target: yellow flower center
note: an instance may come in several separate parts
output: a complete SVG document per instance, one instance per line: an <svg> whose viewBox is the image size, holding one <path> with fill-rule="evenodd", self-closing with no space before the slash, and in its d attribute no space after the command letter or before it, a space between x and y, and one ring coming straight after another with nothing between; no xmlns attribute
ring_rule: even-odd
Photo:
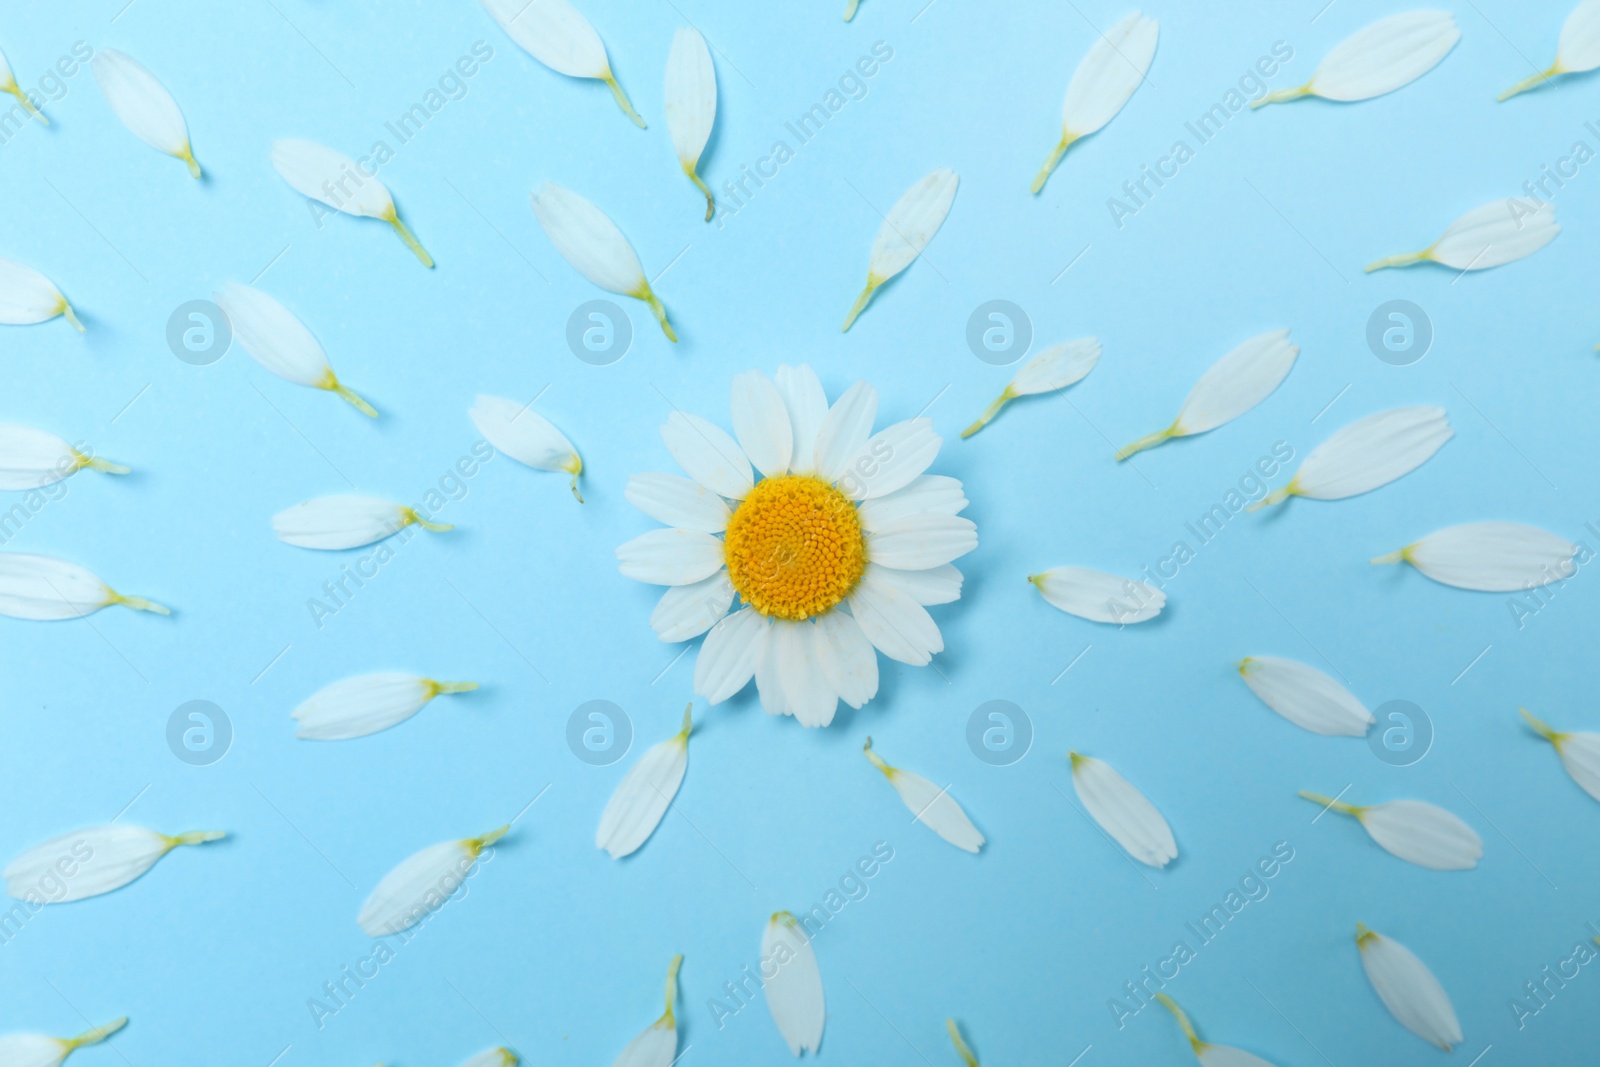
<svg viewBox="0 0 1600 1067"><path fill-rule="evenodd" d="M730 578L741 599L763 615L797 621L824 613L845 598L859 582L866 564L865 542L855 505L841 491L809 475L788 475L761 480L734 512L725 534L725 557Z"/></svg>

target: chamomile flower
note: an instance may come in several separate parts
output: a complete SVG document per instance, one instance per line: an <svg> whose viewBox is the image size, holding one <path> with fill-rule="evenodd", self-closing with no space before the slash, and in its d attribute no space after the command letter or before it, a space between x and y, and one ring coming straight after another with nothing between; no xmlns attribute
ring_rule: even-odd
<svg viewBox="0 0 1600 1067"><path fill-rule="evenodd" d="M754 370L736 376L732 389L732 436L704 418L675 411L661 429L668 449L690 477L653 473L632 476L625 495L639 510L666 524L617 548L623 576L668 588L650 621L661 640L675 643L706 634L695 668L695 691L715 705L755 682L768 714L792 714L805 726L829 725L840 699L858 709L878 692L877 653L919 667L944 648L940 630L925 607L958 600L963 578L951 563L977 546L976 526L958 514L968 505L959 480L926 473L942 444L927 418L913 418L872 433L879 397L871 385L859 381L830 406L815 372L805 365L779 367L775 381Z"/></svg>

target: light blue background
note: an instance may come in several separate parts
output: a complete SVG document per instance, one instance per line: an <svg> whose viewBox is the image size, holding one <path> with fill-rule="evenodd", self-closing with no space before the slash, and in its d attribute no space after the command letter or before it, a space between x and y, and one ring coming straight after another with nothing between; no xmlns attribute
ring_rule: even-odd
<svg viewBox="0 0 1600 1067"><path fill-rule="evenodd" d="M1060 100L1076 61L1129 4L866 0L850 25L834 4L583 3L650 130L632 128L600 85L559 78L522 53L471 3L99 1L6 5L0 43L25 86L79 41L128 50L180 100L209 181L200 185L116 124L87 70L0 154L7 218L0 250L52 276L90 323L5 329L3 417L83 440L139 472L120 481L84 472L4 547L61 556L177 609L171 620L114 610L68 625L1 621L0 854L116 816L166 831L222 827L227 843L177 852L124 892L43 912L0 950L0 1029L70 1033L125 1012L133 1023L88 1064L449 1064L507 1042L533 1063L605 1064L657 1014L665 963L681 951L685 1064L788 1062L762 1003L716 1028L705 1002L754 957L769 912L810 907L878 840L896 855L816 941L830 1013L821 1057L838 1063L955 1063L942 1020L960 1018L985 1064L1154 1064L1193 1062L1176 1026L1157 1008L1116 1026L1106 1004L1281 840L1296 858L1168 988L1209 1036L1285 1065L1443 1062L1387 1015L1363 977L1351 936L1358 919L1410 945L1439 975L1463 1020L1462 1064L1571 1063L1590 1053L1600 977L1589 967L1519 1032L1507 1001L1593 931L1599 811L1515 716L1525 704L1559 725L1593 729L1595 591L1585 570L1519 631L1504 596L1465 593L1365 561L1440 527L1488 518L1529 522L1596 545L1594 272L1600 177L1591 163L1557 197L1562 236L1529 261L1472 277L1433 267L1363 276L1364 262L1425 245L1461 212L1540 177L1600 115L1589 77L1497 105L1494 93L1550 61L1566 4L1460 4L1461 44L1435 72L1397 94L1349 108L1311 101L1238 115L1120 230L1105 205L1278 42L1296 53L1273 87L1300 84L1330 45L1399 5L1363 0L1156 6L1162 40L1147 84L1107 130L1074 148L1038 199L1026 186L1057 135ZM627 475L671 466L656 430L673 405L725 422L732 374L806 360L833 393L869 377L891 421L928 409L948 445L936 469L964 479L981 536L961 603L934 610L949 649L926 671L885 663L880 697L821 732L764 717L750 691L699 718L676 808L638 856L617 864L591 845L596 818L628 761L675 730L694 664L648 630L654 592L618 576L611 549L652 525L621 500ZM1119 631L1053 612L1022 579L1060 563L1131 573L1155 562L1280 439L1301 455L1355 417L1412 402L1445 405L1457 436L1422 470L1368 497L1234 519L1172 582L1160 621ZM418 502L477 438L465 413L478 391L532 399L584 452L586 506L553 477L495 458L439 516L460 529L415 539L321 630L305 604L349 557L293 550L272 539L269 516L300 499L350 489ZM665 134L660 79L672 31L692 21L716 47L722 107L705 174L716 187L755 160L880 39L895 58L725 226L706 225ZM684 342L670 347L636 304L634 349L614 367L588 367L565 347L567 315L599 293L560 260L531 217L528 192L547 178L583 192L618 221L658 284ZM479 39L495 56L380 174L439 268L424 271L381 223L313 217L267 164L271 139L306 136L358 156ZM237 350L209 368L180 363L163 341L172 309L270 267L258 282L309 323L343 378L385 413L371 424L333 398L274 379ZM420 846L499 826L548 788L470 887L319 1031L305 1003L371 946L352 919L381 874ZM1356 741L1312 737L1267 713L1232 671L1243 654L1282 654L1342 673L1369 707L1404 697L1430 712L1438 737L1422 763L1397 770ZM967 316L992 297L1027 308L1041 344L1093 334L1105 345L1099 369L1067 395L1019 403L969 443L955 436L1010 376L966 350ZM1274 397L1229 427L1115 466L1112 448L1169 421L1196 375L1241 339L1286 325L1304 353ZM327 745L295 741L288 711L328 681L383 668L484 683L379 737ZM1480 868L1446 875L1406 866L1294 793L1345 788L1358 802L1417 796L1457 811L1485 838ZM1070 804L1069 746L1112 761L1169 816L1182 854L1167 872L1138 872ZM841 336L881 211L936 165L962 175L952 214L927 253ZM949 784L991 842L973 859L917 827L858 750L869 731L887 759ZM596 770L567 751L567 715L596 697L627 708L638 734L627 762ZM1438 331L1429 356L1403 369L1376 360L1363 339L1371 310L1393 297L1420 303ZM997 697L1025 707L1038 732L1028 757L1005 769L975 760L964 739L972 709ZM167 717L191 698L225 707L237 736L222 762L195 769L168 752Z"/></svg>

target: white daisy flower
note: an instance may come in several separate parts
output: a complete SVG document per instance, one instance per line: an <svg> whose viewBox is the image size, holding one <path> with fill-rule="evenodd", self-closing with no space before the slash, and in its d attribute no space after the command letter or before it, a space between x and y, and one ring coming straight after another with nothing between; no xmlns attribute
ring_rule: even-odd
<svg viewBox="0 0 1600 1067"><path fill-rule="evenodd" d="M1375 991L1396 1020L1416 1035L1447 1052L1462 1042L1463 1036L1456 1014L1446 992L1428 967L1405 946L1358 923L1356 940L1364 969Z"/></svg>
<svg viewBox="0 0 1600 1067"><path fill-rule="evenodd" d="M683 959L682 953L670 960L665 989L665 1011L654 1023L636 1036L614 1062L613 1067L671 1067L677 1058L677 1036L675 1010L678 988L678 975Z"/></svg>
<svg viewBox="0 0 1600 1067"><path fill-rule="evenodd" d="M78 1049L101 1043L127 1025L128 1019L124 1016L102 1026L95 1027L72 1038L59 1038L37 1033L10 1034L0 1038L0 1067L57 1067Z"/></svg>
<svg viewBox="0 0 1600 1067"><path fill-rule="evenodd" d="M1381 848L1406 861L1433 870L1465 870L1475 867L1483 852L1482 840L1474 830L1450 811L1421 801L1401 800L1370 806L1357 806L1312 792L1301 791L1299 795L1330 810L1353 816Z"/></svg>
<svg viewBox="0 0 1600 1067"><path fill-rule="evenodd" d="M1199 1038L1195 1028L1184 1010L1166 994L1157 992L1156 998L1173 1014L1190 1043L1192 1050L1203 1067L1274 1067L1269 1062L1237 1048L1212 1044Z"/></svg>
<svg viewBox="0 0 1600 1067"><path fill-rule="evenodd" d="M925 474L942 444L927 418L909 419L872 434L879 399L871 385L859 381L829 408L819 379L808 366L780 367L774 381L753 370L733 380L732 421L737 439L703 418L674 411L661 430L668 449L690 477L648 473L629 479L628 501L669 528L653 530L617 548L620 570L627 578L670 587L651 617L652 626L663 641L676 642L707 634L695 665L694 691L716 705L754 681L768 714L792 714L805 726L829 725L840 699L858 709L878 692L877 653L914 666L927 665L944 642L926 606L958 600L963 576L950 564L977 546L976 525L958 514L967 504L959 480Z"/></svg>
<svg viewBox="0 0 1600 1067"><path fill-rule="evenodd" d="M1519 711L1532 728L1555 748L1564 768L1577 784L1593 798L1600 801L1600 734L1588 732L1563 732L1554 730L1524 708Z"/></svg>

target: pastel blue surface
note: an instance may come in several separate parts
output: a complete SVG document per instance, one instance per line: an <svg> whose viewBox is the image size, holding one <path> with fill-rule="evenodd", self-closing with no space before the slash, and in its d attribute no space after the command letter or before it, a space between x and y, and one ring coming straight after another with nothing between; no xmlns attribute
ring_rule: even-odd
<svg viewBox="0 0 1600 1067"><path fill-rule="evenodd" d="M1583 166L1554 197L1564 233L1531 260L1465 278L1435 266L1363 275L1363 263L1426 245L1463 211L1536 181L1581 142L1600 150L1594 79L1579 76L1500 106L1494 94L1550 60L1566 5L1487 0L1457 7L1463 40L1438 69L1394 95L1348 107L1311 100L1235 115L1204 145L1185 129L1281 41L1295 53L1270 86L1299 85L1330 46L1398 5L1365 0L1158 6L1162 40L1147 84L1106 130L1075 147L1037 199L1026 186L1057 135L1061 97L1076 61L1129 4L867 0L848 25L835 4L583 3L650 130L630 126L601 86L558 77L518 50L475 3L101 1L5 6L0 45L27 88L78 42L127 50L182 103L207 180L199 184L117 124L86 69L0 150L5 254L49 274L90 325L5 328L0 419L43 427L136 468L131 478L79 473L3 547L60 556L176 609L170 620L116 609L66 625L1 621L0 855L111 817L165 831L226 828L226 843L176 852L127 890L38 913L0 944L0 1029L70 1033L125 1013L129 1028L77 1064L456 1064L488 1046L511 1044L531 1063L607 1064L657 1013L666 962L681 951L683 1063L776 1064L791 1060L760 1000L718 1025L707 1003L756 956L769 912L810 909L880 840L895 854L816 938L829 1013L821 1058L840 1063L954 1063L943 1019L957 1017L985 1064L1187 1064L1192 1053L1159 1007L1118 1020L1110 1005L1277 845L1294 857L1166 987L1211 1038L1286 1065L1444 1062L1388 1016L1363 977L1352 935L1358 919L1407 944L1434 968L1463 1020L1463 1064L1574 1063L1591 1053L1600 979L1588 966L1520 1024L1508 1002L1596 932L1599 810L1516 717L1521 704L1570 729L1596 729L1593 639L1600 602L1585 569L1519 623L1506 596L1460 592L1367 560L1440 527L1484 518L1528 522L1596 546L1594 284L1600 176ZM935 470L964 479L981 537L960 603L934 610L948 648L928 670L885 663L879 698L820 732L762 715L752 692L697 715L690 770L674 809L639 855L617 864L592 846L599 812L629 761L677 728L694 662L649 631L653 591L618 576L612 548L653 525L621 499L630 472L672 469L656 429L674 406L725 424L731 376L800 360L816 366L832 396L861 376L880 388L885 421L928 411L947 443ZM1189 528L1281 441L1299 457L1355 417L1413 402L1447 407L1457 436L1423 469L1367 497L1233 518L1203 547ZM564 340L571 310L602 295L559 258L534 221L527 197L546 178L577 189L615 217L640 254L683 339L671 347L637 304L632 351L607 368L581 363ZM330 396L273 378L238 350L203 368L173 358L164 331L175 307L256 278L316 332L341 376L384 412L374 424ZM442 486L453 534L417 536L320 626L307 604L357 556L300 551L274 541L269 516L294 502L351 488L413 503ZM1387 766L1360 740L1312 737L1265 711L1232 669L1245 654L1288 655L1340 675L1369 707L1404 698L1426 709L1437 736L1420 763ZM374 951L353 917L377 879L424 844L483 832L522 812L513 832L454 901L331 1015L307 1005ZM673 29L691 21L714 44L722 104L705 174L718 189L786 141L794 156L717 225L675 165L663 118L660 77ZM970 442L955 437L1011 375L967 350L967 316L995 297L1026 308L1041 345L1093 334L1105 347L1100 367L1067 394L1017 403ZM1233 425L1116 465L1113 448L1168 423L1197 374L1243 338L1286 325L1304 350L1278 393ZM439 268L424 271L381 222L314 216L267 164L271 139L309 137L359 157L380 139L396 151L379 173ZM331 680L388 668L484 683L386 734L330 745L295 740L289 710ZM1455 810L1485 838L1481 867L1449 875L1406 866L1294 793L1345 789L1358 802L1415 796ZM1166 872L1138 870L1075 809L1066 750L1108 759L1167 813L1182 853ZM501 456L452 482L477 436L465 413L479 391L531 400L583 450L586 498ZM1023 577L1062 563L1134 574L1192 547L1158 622L1116 630L1054 612ZM841 335L882 210L936 165L962 175L952 214L926 254ZM974 859L917 826L858 750L869 731L888 760L948 784L990 840ZM617 702L636 729L628 759L597 769L568 751L567 717L591 698ZM1420 363L1391 367L1367 348L1367 317L1390 298L1424 307L1437 335ZM967 719L992 698L1025 708L1036 736L1021 762L994 768L968 750ZM167 748L168 717L193 698L225 708L235 737L219 763L191 767ZM408 144L385 130L481 40L494 54ZM823 98L879 41L894 54L807 144L784 126ZM1119 228L1105 202L1183 139L1194 156Z"/></svg>

